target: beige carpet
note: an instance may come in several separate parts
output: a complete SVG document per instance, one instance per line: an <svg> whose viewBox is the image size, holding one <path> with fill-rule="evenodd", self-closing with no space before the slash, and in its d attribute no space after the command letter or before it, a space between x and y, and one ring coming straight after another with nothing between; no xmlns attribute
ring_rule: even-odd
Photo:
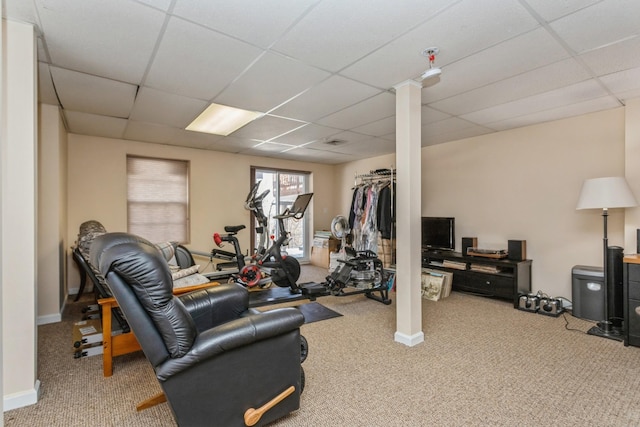
<svg viewBox="0 0 640 427"><path fill-rule="evenodd" d="M302 331L309 343L309 355L303 366L307 376L300 410L271 425L278 426L531 426L550 425L573 426L640 426L640 348L624 347L622 343L583 334L593 323L566 316L570 327L581 331L566 330L564 317L553 318L516 310L509 303L454 292L450 297L437 302L423 301L423 325L426 342L411 348L394 342L396 303L387 306L359 295L347 297L324 297L318 301L344 316L304 325ZM71 324L79 315L79 304L70 304L63 322L39 327L39 378L41 382L41 399L36 405L6 412L4 418L5 426L175 426L167 403L139 413L134 404L160 391L151 369L141 353L115 358L113 377L103 379L100 356L73 360L70 348ZM325 271L305 265L301 281L322 280Z"/></svg>

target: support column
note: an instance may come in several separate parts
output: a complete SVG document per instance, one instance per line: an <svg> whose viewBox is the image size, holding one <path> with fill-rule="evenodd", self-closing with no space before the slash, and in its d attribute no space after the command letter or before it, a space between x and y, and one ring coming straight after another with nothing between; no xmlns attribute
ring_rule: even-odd
<svg viewBox="0 0 640 427"><path fill-rule="evenodd" d="M0 140L1 206L0 240L2 257L0 262L2 313L3 411L34 404L38 401L40 383L36 378L37 370L36 286L37 276L36 254L37 208L37 60L36 39L33 25L4 20L2 52L2 127Z"/></svg>
<svg viewBox="0 0 640 427"><path fill-rule="evenodd" d="M636 98L627 101L625 108L625 177L634 195L640 201L640 99ZM624 243L625 253L629 254L637 252L637 231L640 227L640 207L624 209L625 221L625 235Z"/></svg>
<svg viewBox="0 0 640 427"><path fill-rule="evenodd" d="M396 162L397 166L396 219L397 238L396 265L396 291L397 329L394 340L409 346L414 346L424 341L424 334L422 330L421 267L421 103L421 85L415 81L409 80L395 86L396 94Z"/></svg>

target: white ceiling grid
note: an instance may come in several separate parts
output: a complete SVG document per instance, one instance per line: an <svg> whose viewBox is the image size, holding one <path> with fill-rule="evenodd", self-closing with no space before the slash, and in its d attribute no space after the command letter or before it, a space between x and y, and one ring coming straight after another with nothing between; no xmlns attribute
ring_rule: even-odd
<svg viewBox="0 0 640 427"><path fill-rule="evenodd" d="M435 64L443 69L439 84L423 88L422 146L430 145L617 107L640 93L640 3L636 0L402 0L126 0L4 0L4 17L34 24L38 37L40 102L61 105L68 131L73 133L332 164L395 152L395 97L392 86L407 80L417 80L429 63L421 52L432 45L440 48ZM183 130L211 101L264 113L262 117L226 137Z"/></svg>

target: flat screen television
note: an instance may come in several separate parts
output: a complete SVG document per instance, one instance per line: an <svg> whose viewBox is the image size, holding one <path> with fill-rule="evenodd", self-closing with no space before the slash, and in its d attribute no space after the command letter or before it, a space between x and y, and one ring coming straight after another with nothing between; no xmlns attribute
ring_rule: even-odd
<svg viewBox="0 0 640 427"><path fill-rule="evenodd" d="M455 250L455 218L451 217L422 217L422 222L421 226L422 234L422 248L432 250Z"/></svg>

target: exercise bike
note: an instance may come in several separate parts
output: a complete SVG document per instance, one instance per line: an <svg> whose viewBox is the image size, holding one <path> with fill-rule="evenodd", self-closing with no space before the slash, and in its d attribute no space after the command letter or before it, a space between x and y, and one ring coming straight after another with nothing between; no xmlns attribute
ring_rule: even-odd
<svg viewBox="0 0 640 427"><path fill-rule="evenodd" d="M246 226L225 226L225 234L214 233L213 239L218 247L222 248L224 242L232 243L234 252L214 248L211 253L211 257L225 260L224 267L234 263L239 271L231 279L247 287L264 286L270 283L274 283L280 287L289 287L292 292L298 292L297 280L300 276L300 265L297 259L288 255L282 251L282 246L288 245L290 238L290 234L285 227L285 219L293 218L298 220L302 218L314 193L303 194L298 196L291 207L286 209L282 214L273 217L278 221L279 236L274 238L270 248L265 248L267 219L262 208L262 202L269 190L257 195L259 181L251 190L245 202L245 208L254 212L259 226L255 229L261 236L258 246L246 263L236 234Z"/></svg>

